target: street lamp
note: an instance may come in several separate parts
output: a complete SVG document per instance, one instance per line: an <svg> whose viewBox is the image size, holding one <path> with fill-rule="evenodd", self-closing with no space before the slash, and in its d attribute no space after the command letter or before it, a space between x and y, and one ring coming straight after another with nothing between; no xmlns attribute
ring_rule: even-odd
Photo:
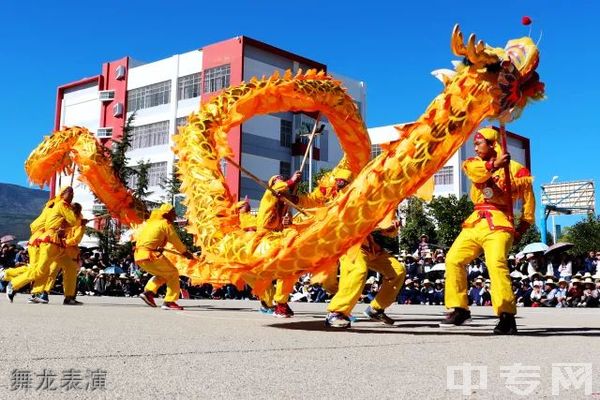
<svg viewBox="0 0 600 400"><path fill-rule="evenodd" d="M555 237L557 236L556 231L555 216L553 213L552 218L552 227L553 243L556 243L557 238ZM559 176L553 176L553 177L550 183L551 184L555 183L558 180Z"/></svg>

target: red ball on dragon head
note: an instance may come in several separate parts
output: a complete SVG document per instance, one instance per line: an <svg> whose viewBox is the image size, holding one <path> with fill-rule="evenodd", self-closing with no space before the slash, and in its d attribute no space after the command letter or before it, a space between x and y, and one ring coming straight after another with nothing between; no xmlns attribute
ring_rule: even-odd
<svg viewBox="0 0 600 400"><path fill-rule="evenodd" d="M532 23L532 19L528 16L523 16L521 20L521 23L526 26L531 24Z"/></svg>

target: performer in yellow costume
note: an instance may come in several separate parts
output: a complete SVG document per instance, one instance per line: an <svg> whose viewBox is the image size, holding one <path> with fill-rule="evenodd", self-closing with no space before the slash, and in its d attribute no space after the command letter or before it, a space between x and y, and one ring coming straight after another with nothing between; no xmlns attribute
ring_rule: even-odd
<svg viewBox="0 0 600 400"><path fill-rule="evenodd" d="M61 257L64 251L64 243L63 241L65 229L69 227L82 223L77 218L71 207L71 203L73 198L73 190L70 186L62 189L53 206L49 210L44 225L44 232L39 238L40 245L38 259L36 263L35 268L28 273L23 273L13 278L8 285L7 290L10 294L9 298L11 301L18 290L30 283L34 281L34 288L32 291L32 302L41 303L47 303L47 300L40 297L47 281L50 267L54 261Z"/></svg>
<svg viewBox="0 0 600 400"><path fill-rule="evenodd" d="M80 222L66 230L64 241L65 248L62 256L51 265L48 279L43 289L42 299L48 300L48 294L53 287L58 274L62 268L63 274L63 281L64 305L81 305L82 303L76 300L77 277L79 266L79 245L85 233L85 224L87 221L83 220L81 214L82 206L78 203L73 203L72 209ZM39 292L39 288L33 290Z"/></svg>
<svg viewBox="0 0 600 400"><path fill-rule="evenodd" d="M378 226L377 230L369 236L359 249L353 250L340 258L340 270L339 289L327 308L328 312L325 322L326 327L339 328L349 328L351 324L349 316L352 310L357 303L363 290L369 268L383 275L383 282L379 292L364 313L371 319L384 322L389 325L394 325L394 320L385 314L384 310L394 302L404 282L406 274L405 266L375 242L373 235L376 233L391 237L398 235L399 222L395 217L396 210L392 210Z"/></svg>
<svg viewBox="0 0 600 400"><path fill-rule="evenodd" d="M44 227L47 216L54 205L54 203L58 197L50 199L45 205L44 208L40 214L30 225L31 236L28 241L27 246L29 261L28 265L4 270L0 271L0 280L10 281L20 275L25 273L34 275L39 253L40 238L44 232ZM8 285L6 293L7 297L11 303L14 297L11 285Z"/></svg>
<svg viewBox="0 0 600 400"><path fill-rule="evenodd" d="M268 186L277 193L277 197L271 190L266 190L260 202L256 222L257 233L262 234L269 232L281 232L284 228L284 217L287 212L287 207L285 203L279 199L279 196L284 196L291 197L294 187L300 182L302 174L297 170L290 180L286 180L280 175L276 175L270 178L268 182ZM261 307L259 311L270 314L272 310L273 315L280 318L288 318L295 315L288 304L289 295L293 289L295 278L282 280L278 279L273 293L273 288L268 289L261 298ZM271 310L274 302L275 304L275 309Z"/></svg>
<svg viewBox="0 0 600 400"><path fill-rule="evenodd" d="M256 216L251 214L251 207L249 203L247 198L238 202L237 205L238 213L239 211L240 226L244 231L249 232L256 232Z"/></svg>
<svg viewBox="0 0 600 400"><path fill-rule="evenodd" d="M507 256L514 239L518 240L534 221L535 205L531 174L522 164L510 160L510 155L503 152L498 143L499 135L494 128L482 128L475 134L474 141L476 156L463 162L463 169L472 182L470 196L476 208L463 224L463 229L448 252L446 259L445 305L450 311L440 326L458 326L470 321L470 311L468 310L466 265L483 252L491 280L491 297L494 310L500 319L494 330L495 334L517 334L517 329L515 320L516 306L507 261ZM520 199L522 203L522 211L519 225L515 228L511 220L513 204ZM512 193L510 197L506 191L506 178L503 168L509 164Z"/></svg>
<svg viewBox="0 0 600 400"><path fill-rule="evenodd" d="M166 245L170 243L177 252L189 259L194 258L179 238L173 226L176 216L173 206L164 203L160 208L152 211L150 218L141 226L136 234L136 243L134 256L135 262L141 268L154 276L148 282L140 296L150 307L157 307L154 298L161 285L167 284L167 290L162 309L171 310L184 310L175 302L179 299L180 291L179 273L176 267L162 254Z"/></svg>

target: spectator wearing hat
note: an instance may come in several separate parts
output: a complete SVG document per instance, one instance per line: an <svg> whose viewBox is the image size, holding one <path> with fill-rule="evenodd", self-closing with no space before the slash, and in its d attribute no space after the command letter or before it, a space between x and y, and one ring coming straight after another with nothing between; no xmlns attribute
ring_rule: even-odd
<svg viewBox="0 0 600 400"><path fill-rule="evenodd" d="M480 276L483 277L484 270L483 265L483 264L476 262L478 260L475 260L475 261L469 264L468 269L468 277L467 277L469 281L472 281L476 279Z"/></svg>
<svg viewBox="0 0 600 400"><path fill-rule="evenodd" d="M557 290L555 282L550 278L545 281L544 295L545 294L544 298L541 299L541 304L546 307L554 307L557 301L556 296Z"/></svg>
<svg viewBox="0 0 600 400"><path fill-rule="evenodd" d="M572 263L569 257L565 252L561 256L561 261L558 267L559 275L559 277L564 279L569 282L571 278L573 273L572 270Z"/></svg>
<svg viewBox="0 0 600 400"><path fill-rule="evenodd" d="M532 291L530 295L531 301L531 307L538 307L542 306L542 300L544 299L545 295L542 289L542 282L538 280L537 280L533 282L532 287Z"/></svg>
<svg viewBox="0 0 600 400"><path fill-rule="evenodd" d="M584 279L583 284L585 285L579 307L597 307L599 304L599 291L594 283L592 278L589 277Z"/></svg>
<svg viewBox="0 0 600 400"><path fill-rule="evenodd" d="M569 305L567 304L568 290L568 283L564 278L560 278L558 282L558 286L555 293L556 307L561 308L565 308Z"/></svg>
<svg viewBox="0 0 600 400"><path fill-rule="evenodd" d="M482 296L483 282L483 277L479 276L479 277L475 279L473 285L470 289L468 293L469 303L470 305L474 305L481 306L482 304Z"/></svg>
<svg viewBox="0 0 600 400"><path fill-rule="evenodd" d="M420 243L419 241L417 252L418 250L418 257L419 255L422 259L423 258L425 257L426 253L431 253L430 248L428 243L429 239L428 235L424 234L421 234L420 239Z"/></svg>
<svg viewBox="0 0 600 400"><path fill-rule="evenodd" d="M444 286L441 279L436 279L435 284L432 304L439 305L443 305L444 303Z"/></svg>
<svg viewBox="0 0 600 400"><path fill-rule="evenodd" d="M583 295L583 287L579 278L573 277L571 281L571 286L568 290L567 295L567 305L571 307L577 307L579 304Z"/></svg>
<svg viewBox="0 0 600 400"><path fill-rule="evenodd" d="M423 273L422 266L418 263L417 262L415 258L412 254L407 254L405 259L407 272L407 277L420 279L423 277Z"/></svg>
<svg viewBox="0 0 600 400"><path fill-rule="evenodd" d="M525 278L520 281L520 286L516 289L515 293L515 297L517 302L517 306L526 307L531 307L531 293L533 289L530 285L529 280Z"/></svg>
<svg viewBox="0 0 600 400"><path fill-rule="evenodd" d="M433 260L431 252L426 252L423 258L423 270L424 274L428 274L433 266Z"/></svg>
<svg viewBox="0 0 600 400"><path fill-rule="evenodd" d="M411 278L406 278L403 288L402 288L397 297L397 303L400 304L411 304L410 300L413 296L412 294L413 288L412 283L413 283Z"/></svg>
<svg viewBox="0 0 600 400"><path fill-rule="evenodd" d="M424 304L428 305L433 304L434 296L434 289L430 280L428 279L424 279L422 283L424 285L421 289L421 300L422 304Z"/></svg>

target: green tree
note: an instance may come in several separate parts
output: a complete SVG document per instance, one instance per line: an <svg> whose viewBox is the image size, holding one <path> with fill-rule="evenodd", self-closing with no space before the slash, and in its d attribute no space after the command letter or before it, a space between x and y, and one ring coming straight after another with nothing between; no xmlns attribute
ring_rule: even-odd
<svg viewBox="0 0 600 400"><path fill-rule="evenodd" d="M539 230L534 223L522 236L518 242L514 242L510 252L514 254L518 253L528 244L541 241L541 234ZM518 220L517 218L515 225L516 227L518 224Z"/></svg>
<svg viewBox="0 0 600 400"><path fill-rule="evenodd" d="M400 231L400 247L408 250L411 252L416 249L422 234L426 234L429 238L429 243L436 243L436 235L435 226L430 216L426 215L424 201L416 197L410 197L405 205L401 207L401 214L405 216L405 222L403 227Z"/></svg>
<svg viewBox="0 0 600 400"><path fill-rule="evenodd" d="M182 183L180 179L178 174L176 165L174 164L170 177L160 184L160 187L165 191L165 195L162 200L171 204L175 205L175 199L178 194L180 194L181 186Z"/></svg>
<svg viewBox="0 0 600 400"><path fill-rule="evenodd" d="M332 171L332 169L322 168L315 174L313 174L312 182L312 186L313 190L318 186L318 183L321 178L326 174ZM298 188L297 193L300 194L306 194L309 192L309 188L308 181L303 181L298 184Z"/></svg>
<svg viewBox="0 0 600 400"><path fill-rule="evenodd" d="M473 211L474 205L467 196L463 196L459 199L453 195L447 197L443 196L434 197L427 205L426 208L436 222L436 235L438 240L438 244L449 248L461 231L463 222Z"/></svg>
<svg viewBox="0 0 600 400"><path fill-rule="evenodd" d="M577 255L582 255L586 254L590 251L596 251L600 250L600 215L596 216L589 214L587 218L579 222L572 226L565 229L565 233L562 238L564 242L570 242L575 245L570 252Z"/></svg>
<svg viewBox="0 0 600 400"><path fill-rule="evenodd" d="M150 193L148 191L148 174L149 164L145 163L141 166L133 167L129 165L129 160L127 153L130 148L132 143L131 139L135 112L127 120L123 128L123 135L118 139L111 139L111 148L105 147L106 154L110 154L112 169L123 185L127 186L131 177L137 175L137 183L134 192L134 196L143 202ZM106 208L101 208L93 213L99 220L100 229L91 228L87 227L86 234L97 237L99 241L99 246L104 257L104 261L108 262L110 258L117 257L128 250L119 244L119 239L124 230L122 225L107 214Z"/></svg>

